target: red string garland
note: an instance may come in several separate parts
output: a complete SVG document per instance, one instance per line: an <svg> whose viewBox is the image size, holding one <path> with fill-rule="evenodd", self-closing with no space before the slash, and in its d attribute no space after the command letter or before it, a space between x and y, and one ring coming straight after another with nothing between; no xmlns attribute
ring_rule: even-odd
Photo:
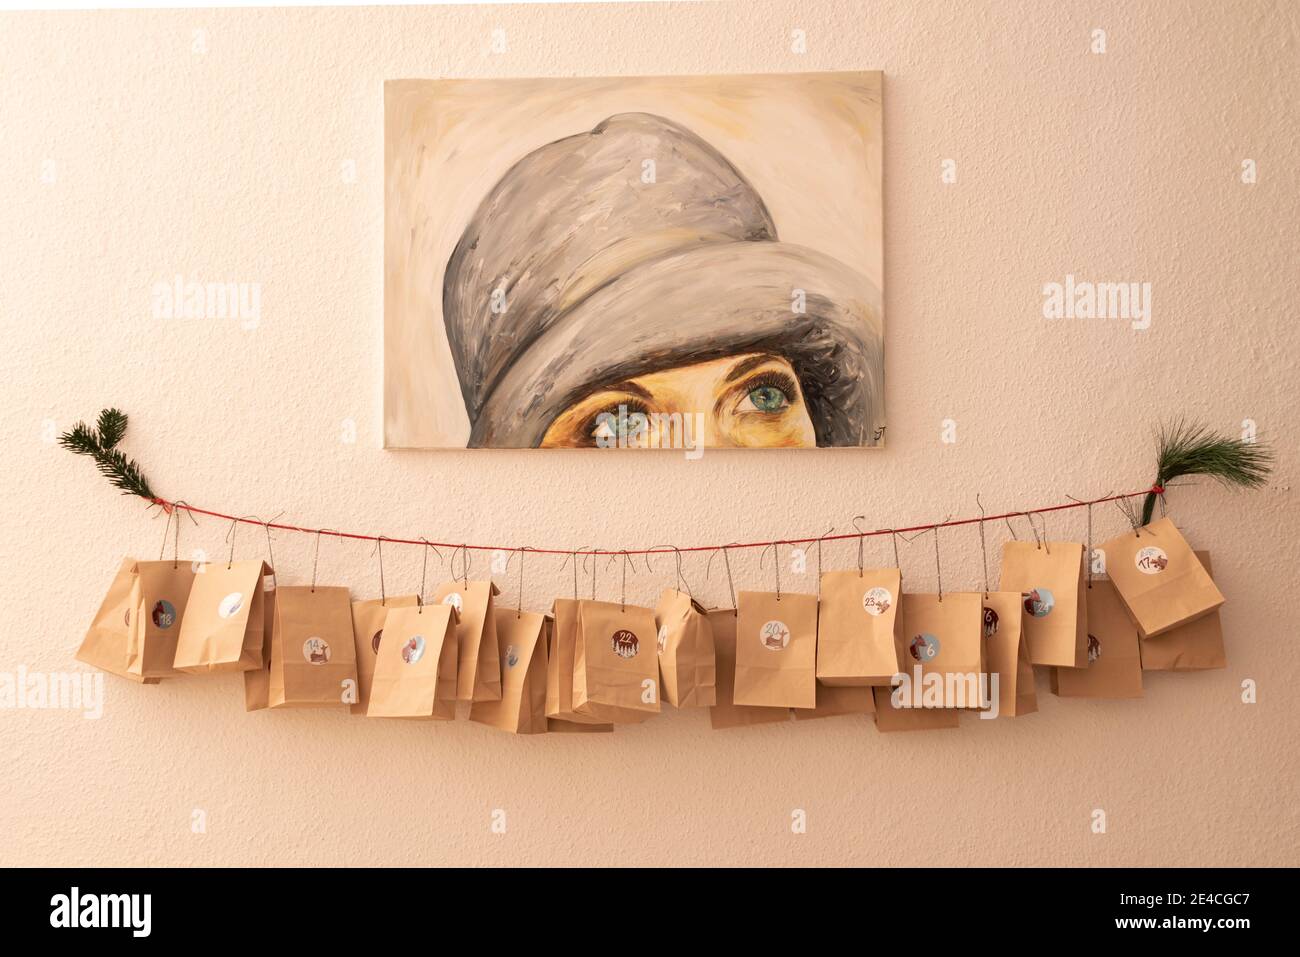
<svg viewBox="0 0 1300 957"><path fill-rule="evenodd" d="M1087 501L1078 501L1026 510L905 527L813 537L681 547L661 546L644 549L608 549L596 548L564 549L527 547L528 552L561 555L639 555L715 551L726 549L766 548L775 545L795 545L854 539L899 533L916 533L934 529L954 527L1084 507L1154 494L1163 494L1164 490L1159 484L1146 489ZM517 546L498 546L410 539L305 527L275 522L264 522L248 516L236 516L196 507L182 501L171 501L157 497L148 500L169 514L177 508L193 514L272 529L358 540L484 551L519 551Z"/></svg>

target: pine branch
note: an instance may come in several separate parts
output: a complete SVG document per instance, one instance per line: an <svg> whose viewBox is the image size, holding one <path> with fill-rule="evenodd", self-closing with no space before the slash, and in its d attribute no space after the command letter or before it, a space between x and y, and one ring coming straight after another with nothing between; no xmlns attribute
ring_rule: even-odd
<svg viewBox="0 0 1300 957"><path fill-rule="evenodd" d="M95 457L99 472L107 477L114 486L120 489L126 494L132 494L151 499L154 497L152 491L139 466L134 460L128 460L119 450L112 450Z"/></svg>
<svg viewBox="0 0 1300 957"><path fill-rule="evenodd" d="M71 431L63 434L59 441L62 447L77 454L88 454L93 455L99 452L99 442L94 430L90 429L84 422L78 422Z"/></svg>
<svg viewBox="0 0 1300 957"><path fill-rule="evenodd" d="M1265 484L1272 470L1274 454L1271 448L1264 444L1226 437L1212 432L1204 424L1193 424L1180 419L1160 429L1155 485L1163 488L1176 478L1191 475L1206 475L1225 485L1256 489ZM1141 523L1148 524L1153 515L1157 494L1149 492L1144 501Z"/></svg>
<svg viewBox="0 0 1300 957"><path fill-rule="evenodd" d="M128 420L126 415L117 409L104 409L98 419L98 429L92 429L83 422L79 422L59 439L60 445L73 453L92 456L101 474L124 493L154 499L154 494L138 463L114 448L124 437Z"/></svg>
<svg viewBox="0 0 1300 957"><path fill-rule="evenodd" d="M97 428L101 447L105 450L110 450L116 447L125 434L128 420L127 415L115 408L102 410L98 419Z"/></svg>

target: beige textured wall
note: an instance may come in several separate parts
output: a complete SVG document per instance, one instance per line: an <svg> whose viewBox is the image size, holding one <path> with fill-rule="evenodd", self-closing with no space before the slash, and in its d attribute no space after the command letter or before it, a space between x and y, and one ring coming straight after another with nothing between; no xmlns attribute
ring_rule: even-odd
<svg viewBox="0 0 1300 957"><path fill-rule="evenodd" d="M179 680L148 689L110 681L102 720L54 710L0 711L0 864L688 863L1297 864L1297 664L1295 452L1297 333L1297 9L1292 2L871 3L803 1L680 5L0 15L0 217L4 480L0 553L8 578L0 669L65 670L120 556L157 549L162 526L49 441L54 431L115 402L134 416L128 444L163 493L204 505L328 526L520 544L703 543L844 529L858 512L878 526L972 512L975 492L993 509L1139 487L1149 479L1151 425L1181 411L1233 432L1252 418L1282 451L1277 482L1251 497L1202 486L1174 490L1170 504L1195 544L1213 550L1231 664L1225 672L1150 676L1143 701L1055 701L1040 680L1041 713L1019 721L967 721L957 733L879 736L865 720L839 719L712 733L702 713L672 713L616 735L515 739L472 724L430 727L306 713L244 715L238 678ZM889 439L886 452L661 454L387 453L379 449L382 278L382 80L393 77L578 75L876 69L885 70L885 242ZM1154 319L1144 333L1118 321L1044 321L1041 287L1065 277L1152 282ZM151 285L175 276L262 284L261 322L152 319ZM375 564L365 545L323 545L322 578L376 592ZM979 581L978 538L972 529L944 537L948 588ZM281 536L276 551L283 581L310 575L310 539ZM568 586L556 563L530 562L529 607ZM912 584L933 585L931 547L920 540L902 558ZM390 587L414 588L419 555L390 550ZM667 561L630 579L632 598L650 601L671 572ZM219 553L226 528L207 521L183 545ZM694 560L687 569L716 603L726 586ZM1053 535L1083 536L1082 515L1048 520ZM753 554L735 563L743 584L767 582ZM1242 679L1259 681L1258 704L1239 702ZM791 810L807 811L808 834L790 834ZM1117 511L1098 513L1098 535L1120 527ZM1108 833L1088 832L1093 808L1107 811ZM1091 29L1107 30L1107 53L1089 52ZM509 832L492 834L490 814L505 808ZM1239 182L1245 158L1257 161L1258 183ZM940 443L942 420L956 420L958 442ZM807 30L807 53L790 52L793 29ZM506 30L508 52L491 53L492 29ZM190 833L194 809L207 812L207 834ZM940 183L943 159L956 161L957 183ZM840 545L827 558L845 567L853 549Z"/></svg>

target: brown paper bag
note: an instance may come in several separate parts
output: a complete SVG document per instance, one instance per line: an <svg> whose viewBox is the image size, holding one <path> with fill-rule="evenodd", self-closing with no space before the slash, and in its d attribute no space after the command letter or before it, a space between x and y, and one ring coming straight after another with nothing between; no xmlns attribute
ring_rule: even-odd
<svg viewBox="0 0 1300 957"><path fill-rule="evenodd" d="M715 730L766 723L790 721L790 709L778 707L749 707L734 704L734 685L736 654L736 635L737 615L733 609L714 609L707 613L714 641L716 665L716 704L710 708L711 727Z"/></svg>
<svg viewBox="0 0 1300 957"><path fill-rule="evenodd" d="M357 700L349 706L353 715L366 715L368 707L370 691L387 612L393 608L414 607L419 603L416 594L386 598L356 601L351 604L355 656L357 668Z"/></svg>
<svg viewBox="0 0 1300 957"><path fill-rule="evenodd" d="M371 717L395 717L455 720L458 674L457 612L454 603L447 604L390 606L384 622L383 632L371 685L367 714Z"/></svg>
<svg viewBox="0 0 1300 957"><path fill-rule="evenodd" d="M872 714L875 709L872 688L868 686L838 686L830 687L819 684L816 689L817 706L813 709L793 709L795 720L802 720L849 715Z"/></svg>
<svg viewBox="0 0 1300 957"><path fill-rule="evenodd" d="M464 701L480 701L501 700L501 678L495 631L494 597L500 592L493 583L482 581L454 581L439 585L433 601L456 606L459 617L457 633L459 670L458 681L458 699Z"/></svg>
<svg viewBox="0 0 1300 957"><path fill-rule="evenodd" d="M554 718L573 706L573 634L577 620L577 598L557 598L551 604L551 614L546 617L551 619L550 635L546 642L546 718ZM565 613L564 638L568 645L568 663L560 668L560 602L567 602L570 607ZM566 680L568 684L564 710L560 705L560 692Z"/></svg>
<svg viewBox="0 0 1300 957"><path fill-rule="evenodd" d="M1106 560L1106 573L1144 636L1155 637L1212 612L1224 603L1224 599L1206 569L1171 520L1166 517L1133 532L1127 532L1102 545Z"/></svg>
<svg viewBox="0 0 1300 957"><path fill-rule="evenodd" d="M349 592L347 587L313 586L280 586L276 590L268 707L331 707L350 703L348 692L355 692L357 681Z"/></svg>
<svg viewBox="0 0 1300 957"><path fill-rule="evenodd" d="M76 659L104 671L139 683L156 684L160 680L156 678L145 679L128 671L129 653L133 615L131 610L133 585L135 581L137 561L133 559L123 559L100 606L76 654Z"/></svg>
<svg viewBox="0 0 1300 957"><path fill-rule="evenodd" d="M660 712L658 665L654 613L651 609L617 603L584 600L579 602L573 673L573 708L577 712L617 723L637 723Z"/></svg>
<svg viewBox="0 0 1300 957"><path fill-rule="evenodd" d="M573 691L574 661L578 628L578 599L557 599L553 603L553 619L551 631L551 642L548 657L546 711L548 718L591 727L595 730L612 730L612 724L592 715L576 713L573 708Z"/></svg>
<svg viewBox="0 0 1300 957"><path fill-rule="evenodd" d="M168 561L138 561L130 601L133 614L130 634L128 671L136 676L158 678L181 675L174 667L175 652L185 608L195 576L194 566L190 562Z"/></svg>
<svg viewBox="0 0 1300 957"><path fill-rule="evenodd" d="M895 689L877 686L872 688L875 698L875 722L878 731L885 732L934 730L958 727L960 709L895 707L891 697Z"/></svg>
<svg viewBox="0 0 1300 957"><path fill-rule="evenodd" d="M199 673L254 670L264 666L263 653L265 591L275 589L272 570L258 559L225 564L209 563L194 578L177 642L174 666L179 671Z"/></svg>
<svg viewBox="0 0 1300 957"><path fill-rule="evenodd" d="M821 685L875 685L888 686L893 675L899 671L895 636L901 577L898 569L869 569L862 572L850 571L829 572L822 575L818 626L816 675Z"/></svg>
<svg viewBox="0 0 1300 957"><path fill-rule="evenodd" d="M275 577L272 569L272 573L264 577L263 598L263 667L243 672L246 712L268 709L269 705L270 685L270 674L276 602Z"/></svg>
<svg viewBox="0 0 1300 957"><path fill-rule="evenodd" d="M1140 634L1140 650L1143 669L1149 671L1169 670L1184 671L1219 669L1227 667L1220 614L1217 609L1211 613L1154 637ZM1209 574L1213 574L1209 552L1197 550L1195 554Z"/></svg>
<svg viewBox="0 0 1300 957"><path fill-rule="evenodd" d="M555 613L548 616L546 697L547 733L612 733L614 728L613 724L572 712L572 690L574 642L577 618L577 599L556 599ZM562 643L559 638L561 627L560 604L564 605L563 619L566 638ZM561 660L561 646L566 656ZM562 713L567 717L554 717Z"/></svg>
<svg viewBox="0 0 1300 957"><path fill-rule="evenodd" d="M1023 627L1029 641L1032 664L1071 667L1086 667L1086 641L1087 629L1086 604L1080 594L1084 579L1083 546L1077 543L1057 542L1043 543L1011 541L1004 544L1000 585L1000 590L1021 592L1024 605Z"/></svg>
<svg viewBox="0 0 1300 957"><path fill-rule="evenodd" d="M664 699L677 708L711 706L716 702L716 665L712 634L706 611L687 594L670 589L664 591L655 610L658 658Z"/></svg>
<svg viewBox="0 0 1300 957"><path fill-rule="evenodd" d="M790 593L740 592L737 601L736 654L734 702L742 705L812 709L816 707L817 598L812 595Z"/></svg>
<svg viewBox="0 0 1300 957"><path fill-rule="evenodd" d="M983 648L983 608L981 595L977 593L948 593L941 596L934 594L906 593L902 595L899 659L907 663L907 673L913 682L919 674L922 685L922 698L927 706L973 709L987 705L984 695L986 684Z"/></svg>
<svg viewBox="0 0 1300 957"><path fill-rule="evenodd" d="M1088 608L1088 667L1079 669L1053 668L1051 678L1052 692L1062 697L1129 698L1142 696L1142 670L1140 658L1138 633L1111 580L1097 578L1085 592Z"/></svg>
<svg viewBox="0 0 1300 957"><path fill-rule="evenodd" d="M1023 599L1020 592L989 592L982 596L986 668L989 675L991 693L993 676L997 674L998 688L998 715L1010 717L1026 715L1038 711L1034 673L1030 659L1028 643L1022 631Z"/></svg>
<svg viewBox="0 0 1300 957"><path fill-rule="evenodd" d="M517 735L547 733L546 702L548 618L541 614L497 607L494 611L502 680L502 698L497 701L475 702L471 705L469 720L486 724Z"/></svg>

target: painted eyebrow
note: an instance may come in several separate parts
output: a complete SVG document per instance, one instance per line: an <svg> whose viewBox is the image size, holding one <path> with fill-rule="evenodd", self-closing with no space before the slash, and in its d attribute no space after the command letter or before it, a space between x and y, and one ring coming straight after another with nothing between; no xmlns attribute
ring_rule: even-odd
<svg viewBox="0 0 1300 957"><path fill-rule="evenodd" d="M749 372L758 367L774 361L779 361L779 357L769 354L762 354L742 360L732 367L723 380L723 385L727 385L739 379Z"/></svg>
<svg viewBox="0 0 1300 957"><path fill-rule="evenodd" d="M600 387L599 389L589 395L588 398L604 393L616 393L621 392L640 399L649 400L653 397L651 392L642 386L632 381L623 381Z"/></svg>

